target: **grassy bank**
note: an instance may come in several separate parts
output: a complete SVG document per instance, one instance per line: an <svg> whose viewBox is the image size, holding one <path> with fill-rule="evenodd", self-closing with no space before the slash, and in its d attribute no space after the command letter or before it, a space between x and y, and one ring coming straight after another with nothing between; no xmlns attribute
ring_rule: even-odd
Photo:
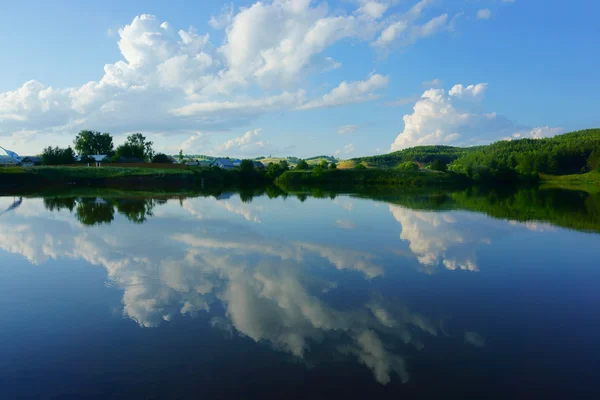
<svg viewBox="0 0 600 400"><path fill-rule="evenodd" d="M212 190L221 191L239 187L263 186L274 183L262 171L242 172L238 170L227 171L214 168L188 167L184 169L162 168L122 167L105 166L101 168L82 166L20 168L18 167L0 167L0 193L36 193L67 188L108 188L120 190L131 190L155 192L180 192ZM405 190L424 188L454 189L472 186L474 181L461 174L423 170L417 171L407 171L399 169L369 168L370 169L296 170L288 171L276 179L275 183L286 191L310 191L315 188L343 192L358 192L366 189L373 190L378 187L380 191L392 191L398 188ZM590 172L585 174L567 175L542 175L541 188L576 190L594 194L600 192L600 172ZM489 181L489 186L494 187L515 186Z"/></svg>
<svg viewBox="0 0 600 400"><path fill-rule="evenodd" d="M130 168L105 166L100 168L83 166L57 166L59 167L0 168L0 191L9 192L14 190L25 191L36 191L78 187L94 187L133 190L174 191L188 189L201 189L205 187L218 188L251 185L261 185L265 183L265 177L263 173L256 172L244 173L238 170L230 171L221 170L216 168L201 168L197 167L185 169L157 168L144 168L134 167Z"/></svg>
<svg viewBox="0 0 600 400"><path fill-rule="evenodd" d="M541 175L541 187L545 189L550 189L554 188L558 189L575 190L583 191L594 194L600 193L600 172L593 171L584 174L564 175L559 176L555 175Z"/></svg>

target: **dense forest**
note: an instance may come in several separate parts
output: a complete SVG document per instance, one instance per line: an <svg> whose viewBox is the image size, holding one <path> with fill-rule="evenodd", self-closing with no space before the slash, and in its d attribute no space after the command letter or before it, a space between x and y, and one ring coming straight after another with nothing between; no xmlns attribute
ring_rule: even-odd
<svg viewBox="0 0 600 400"><path fill-rule="evenodd" d="M520 177L536 177L541 173L557 175L583 173L598 169L600 158L600 129L588 129L543 139L524 139L512 141L503 141L480 147L467 153L450 164L448 170L464 174L476 180L497 179Z"/></svg>

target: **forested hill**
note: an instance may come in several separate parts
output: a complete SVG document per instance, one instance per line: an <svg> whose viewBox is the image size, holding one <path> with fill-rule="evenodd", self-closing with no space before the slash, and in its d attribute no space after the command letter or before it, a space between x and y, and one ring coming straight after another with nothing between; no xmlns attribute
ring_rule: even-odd
<svg viewBox="0 0 600 400"><path fill-rule="evenodd" d="M422 164L430 164L437 160L439 160L445 164L449 164L455 160L463 156L480 148L481 147L474 147L466 148L437 145L432 146L419 146L381 155L361 157L352 159L355 163L360 163L364 162L373 167L395 167L403 163L410 161Z"/></svg>
<svg viewBox="0 0 600 400"><path fill-rule="evenodd" d="M489 145L465 148L446 146L420 146L387 154L353 159L354 163L364 163L372 167L396 167L408 161L416 162L427 167L433 163L443 164L441 170L447 169L456 173L464 174L476 180L495 179L516 179L520 177L536 177L541 173L558 175L580 173L600 169L600 129L589 129L542 139L524 139L509 141L500 141Z"/></svg>
<svg viewBox="0 0 600 400"><path fill-rule="evenodd" d="M487 146L483 146L474 151L469 152L456 160L449 166L450 170L458 173L462 173L474 179L479 180L490 178L500 178L514 176L536 176L540 173L553 174L558 175L580 173L596 170L600 167L600 129L589 129L542 139L526 139L497 142Z"/></svg>

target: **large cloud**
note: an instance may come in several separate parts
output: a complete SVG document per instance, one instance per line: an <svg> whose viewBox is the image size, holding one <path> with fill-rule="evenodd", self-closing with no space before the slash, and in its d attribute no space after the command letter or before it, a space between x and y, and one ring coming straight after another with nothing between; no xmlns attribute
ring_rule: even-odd
<svg viewBox="0 0 600 400"><path fill-rule="evenodd" d="M396 138L391 147L391 151L401 150L410 147L422 145L435 145L439 144L463 146L485 144L502 139L527 137L538 138L554 135L561 132L561 128L530 128L521 126L494 112L480 112L480 103L487 88L486 82L464 86L462 84L454 85L448 93L443 88L426 90L416 102L413 109L413 113L404 115L404 129Z"/></svg>

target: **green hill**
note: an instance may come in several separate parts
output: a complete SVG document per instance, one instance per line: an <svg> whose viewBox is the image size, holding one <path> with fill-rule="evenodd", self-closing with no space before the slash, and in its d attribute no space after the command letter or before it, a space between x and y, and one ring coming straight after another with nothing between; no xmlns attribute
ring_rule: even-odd
<svg viewBox="0 0 600 400"><path fill-rule="evenodd" d="M480 148L476 147L465 148L439 145L433 146L419 146L381 155L361 157L351 159L355 164L364 163L371 167L383 168L386 167L390 168L395 167L402 163L409 161L415 162L421 164L429 164L437 160L441 160L444 164L448 164L461 157Z"/></svg>
<svg viewBox="0 0 600 400"><path fill-rule="evenodd" d="M449 171L465 175L477 181L510 181L522 179L538 179L539 174L560 175L585 173L600 170L600 129L589 129L542 139L524 139L509 141L500 141L489 145L463 148L447 146L420 146L381 155L356 158L349 160L348 167L361 163L374 168L392 168L408 161L416 162L422 166L438 161L448 166Z"/></svg>

